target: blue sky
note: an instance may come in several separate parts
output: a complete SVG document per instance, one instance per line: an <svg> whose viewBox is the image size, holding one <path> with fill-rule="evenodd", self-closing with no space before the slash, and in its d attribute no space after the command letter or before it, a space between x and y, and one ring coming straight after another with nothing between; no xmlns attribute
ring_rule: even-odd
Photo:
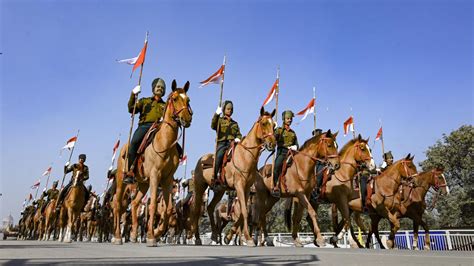
<svg viewBox="0 0 474 266"><path fill-rule="evenodd" d="M130 66L115 63L115 59L134 57L142 48L146 30L150 31L149 46L143 74L142 96L151 96L151 81L156 77L164 78L170 91L171 80L176 79L181 86L189 79L191 103L195 113L192 126L187 132L188 172L194 167L199 156L213 150L214 133L210 128L210 120L218 102L219 88L215 85L199 89L199 82L217 70L225 53L228 59L224 98L233 100L235 106L234 119L238 121L244 135L258 116L260 107L275 79L277 66L281 69L280 113L286 109L297 111L305 107L312 96L312 86L317 88L317 127L342 131L342 122L353 114L357 132L373 140L382 120L386 147L398 158L412 152L417 162L424 159L424 151L445 133L449 133L464 124L473 124L473 5L471 1L141 1L23 1L1 0L0 78L1 83L0 166L1 218L11 213L17 218L30 187L48 166L53 162L53 180L62 178L61 170L68 156L59 157L59 148L80 129L80 134L73 159L80 153L87 153L91 175L90 182L99 193L105 184L105 173L110 164L112 148L119 134L125 143L130 121L126 106L130 91L138 81L138 72L130 79ZM310 136L313 125L311 118L294 127L301 143ZM378 142L372 147L376 163L381 163L381 148ZM337 140L341 146L350 139L341 135ZM176 175L184 175L181 167Z"/></svg>

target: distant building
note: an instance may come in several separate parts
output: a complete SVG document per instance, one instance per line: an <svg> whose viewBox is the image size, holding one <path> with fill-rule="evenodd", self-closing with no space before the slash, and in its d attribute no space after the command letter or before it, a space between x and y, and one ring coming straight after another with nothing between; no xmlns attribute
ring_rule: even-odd
<svg viewBox="0 0 474 266"><path fill-rule="evenodd" d="M12 215L11 214L9 215L5 218L2 220L2 224L0 229L3 230L10 226L13 226L14 222Z"/></svg>

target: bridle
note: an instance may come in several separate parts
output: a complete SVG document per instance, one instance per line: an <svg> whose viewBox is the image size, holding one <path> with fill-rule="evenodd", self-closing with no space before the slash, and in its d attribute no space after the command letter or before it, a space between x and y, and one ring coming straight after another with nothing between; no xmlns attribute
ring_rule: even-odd
<svg viewBox="0 0 474 266"><path fill-rule="evenodd" d="M335 143L334 139L330 137L326 137L325 135L321 136L317 144L316 143L317 149L315 150L319 151L320 150L320 146L323 145L324 151L324 158L322 159L316 157L301 151L290 151L293 153L301 154L307 157L316 162L317 161L327 166L329 163L329 159L339 158L337 151L333 154L328 154L328 152L327 145L328 141L332 141Z"/></svg>
<svg viewBox="0 0 474 266"><path fill-rule="evenodd" d="M179 115L182 111L187 110L190 114L192 117L193 112L189 102L185 105L180 108L181 109L176 109L174 105L172 100L175 99L176 95L181 93L183 93L177 90L177 91L172 92L168 98L167 102L167 106L166 109L170 108L172 113L172 119L180 125L183 124L180 122L182 122L180 118L179 119Z"/></svg>
<svg viewBox="0 0 474 266"><path fill-rule="evenodd" d="M257 132L257 138L261 140L263 142L261 143L251 147L245 146L241 141L238 145L242 146L244 149L251 153L254 158L255 159L256 159L254 155L252 154L251 150L256 149L260 149L265 146L265 140L270 137L274 136L274 134L273 129L270 133L266 134L263 133L263 130L260 124L261 121L265 118L270 118L271 120L271 116L269 115L264 115L260 117L259 118L256 122ZM260 134L260 138L259 136Z"/></svg>
<svg viewBox="0 0 474 266"><path fill-rule="evenodd" d="M340 163L343 164L348 164L358 172L358 170L367 166L364 166L364 163L367 161L372 159L373 158L369 155L365 155L362 150L360 146L362 144L366 144L363 142L357 141L353 144L353 148L354 146L356 150L355 153L356 153L354 157L355 162L355 166L352 162L349 162L345 160L346 156L344 157L342 162ZM358 157L359 159L356 158Z"/></svg>

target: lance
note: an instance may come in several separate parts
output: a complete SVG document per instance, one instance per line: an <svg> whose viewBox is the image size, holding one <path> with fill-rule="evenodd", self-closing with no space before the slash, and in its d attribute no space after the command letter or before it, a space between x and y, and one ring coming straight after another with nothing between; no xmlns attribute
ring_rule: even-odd
<svg viewBox="0 0 474 266"><path fill-rule="evenodd" d="M69 165L75 148L76 144L75 142L73 146L69 156L69 158L67 162L68 162L68 166ZM66 176L66 172L65 172L62 179L61 186L61 190L62 192L64 181ZM78 137L80 130L78 130L76 137L76 142L78 141Z"/></svg>
<svg viewBox="0 0 474 266"><path fill-rule="evenodd" d="M279 84L280 74L280 68L278 65L277 72L277 86L275 94L276 100L275 110L276 114L275 119L275 123L277 124L279 112L278 114L279 93L280 88ZM274 181L274 171L276 156L276 152L274 152L272 158L272 166L271 177L272 187L274 187L275 186ZM281 122L284 123L284 121Z"/></svg>
<svg viewBox="0 0 474 266"><path fill-rule="evenodd" d="M45 190L47 190L50 176L51 175L51 171L49 171L48 174L46 183L45 188ZM51 165L51 170L52 168L52 164L54 163L49 164Z"/></svg>
<svg viewBox="0 0 474 266"><path fill-rule="evenodd" d="M381 140L382 152L383 156L385 154L384 143L384 136L382 123L381 122L381 127L382 131L381 136Z"/></svg>
<svg viewBox="0 0 474 266"><path fill-rule="evenodd" d="M222 107L222 102L224 86L225 67L226 65L226 56L224 55L223 63L223 67L222 78L220 84L220 88L219 107L223 108ZM216 165L217 150L217 146L218 138L220 128L220 124L218 121L216 131L215 149L214 156L213 169L215 169ZM218 177L213 177L216 178ZM222 111L224 111L223 109Z"/></svg>
<svg viewBox="0 0 474 266"><path fill-rule="evenodd" d="M316 103L314 103L313 109L314 107L313 116L314 122L314 126L313 130L316 130L316 110L315 106L316 108ZM315 102L316 94L316 89L317 88L313 87L313 98Z"/></svg>
<svg viewBox="0 0 474 266"><path fill-rule="evenodd" d="M40 186L38 184L36 191L34 199L36 200L37 198L38 191Z"/></svg>
<svg viewBox="0 0 474 266"><path fill-rule="evenodd" d="M128 152L132 134L134 122L134 116L136 112L136 108L138 101L138 94L134 94L135 100L133 110L131 116L131 121L130 126L127 143L127 148L125 152L125 162L123 167L123 171L124 173L127 171L128 167L129 152ZM145 52L144 56L143 61L140 68L140 73L138 82L138 86L141 86L141 82L143 69L145 61L147 45L148 41L149 32L147 30L146 34L145 45Z"/></svg>

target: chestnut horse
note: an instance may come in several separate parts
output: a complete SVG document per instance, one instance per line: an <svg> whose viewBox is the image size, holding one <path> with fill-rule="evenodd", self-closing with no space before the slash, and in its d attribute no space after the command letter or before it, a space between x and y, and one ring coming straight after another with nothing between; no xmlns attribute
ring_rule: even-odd
<svg viewBox="0 0 474 266"><path fill-rule="evenodd" d="M172 91L168 97L166 104L165 114L157 132L151 144L145 149L143 167L143 173L140 173L139 169L135 168L135 175L137 182L137 193L131 204L132 222L131 241L136 243L138 224L138 208L142 198L150 187L150 198L151 202L149 211L149 215L146 246L156 246L157 242L154 232L155 217L157 209L157 199L158 185L162 186L166 209L171 209L171 193L173 177L179 163L179 154L177 146L179 128L183 127L186 128L191 125L192 117L192 111L189 102L189 98L187 94L190 84L188 80L183 88L178 88L175 80L172 81ZM124 188L123 182L125 165L126 166L125 155L128 150L128 145L124 145L121 150L117 170L117 186L114 201L114 227L115 232L112 244L122 244L122 236L120 230L120 219L124 209L121 204ZM159 235L167 228L168 212L165 212L164 223L160 224L158 231Z"/></svg>
<svg viewBox="0 0 474 266"><path fill-rule="evenodd" d="M59 216L59 231L60 233L58 241L63 242L71 243L72 241L71 237L73 232L73 230L77 230L76 225L80 215L80 213L84 206L85 202L85 190L82 179L82 174L79 170L75 176L72 177L72 184L62 204Z"/></svg>
<svg viewBox="0 0 474 266"><path fill-rule="evenodd" d="M371 197L371 202L369 206L369 215L371 219L371 231L375 233L378 239L378 230L374 230L376 229L381 218L388 218L391 224L391 230L387 242L388 248L393 248L395 235L400 227L400 223L396 213L400 209L402 213L406 212L405 207L401 203L401 194L403 190L403 184L417 175L417 169L413 162L414 156L410 158L411 154L408 154L405 158L397 161L390 166L383 172L374 178L374 193ZM361 211L361 202L360 197L349 202L349 207L353 210Z"/></svg>
<svg viewBox="0 0 474 266"><path fill-rule="evenodd" d="M243 222L243 231L248 246L254 246L248 230L248 222L247 201L249 196L250 188L255 181L257 164L264 147L268 150L274 150L276 142L274 134L274 122L272 118L275 114L275 109L271 114L265 111L263 106L260 111L260 115L247 135L242 141L234 146L232 158L225 166L225 179L228 190L236 190L240 203L240 211L242 215L237 223L233 223L235 228L239 227L239 222ZM211 184L213 173L213 167L204 168L204 163L213 165L214 158L214 154L206 154L199 159L195 168L195 198L191 210L191 230L187 232L190 239L193 235L197 236L196 243L200 243L199 234L199 220L201 216L201 212L202 200L207 187ZM212 230L211 240L217 241L217 229L214 217L214 210L217 204L222 198L226 190L221 188L220 190L214 191L214 195L207 208Z"/></svg>
<svg viewBox="0 0 474 266"><path fill-rule="evenodd" d="M48 241L53 230L55 230L57 214L56 210L56 206L57 200L55 199L51 199L47 205L44 214L45 212L45 222L44 235L43 239L44 241Z"/></svg>
<svg viewBox="0 0 474 266"><path fill-rule="evenodd" d="M293 163L287 169L285 175L281 177L280 187L281 193L281 197L288 198L298 197L298 199L307 210L313 222L313 231L315 239L320 245L324 245L324 240L321 234L317 221L317 216L316 212L311 206L309 201L310 195L316 185L315 170L316 162L321 162L334 169L340 168L340 160L337 151L337 147L336 138L338 133L332 133L329 129L327 132L312 137L305 142L292 156ZM255 244L260 233L260 228L264 228L264 235L268 243L274 242L268 239L268 235L266 229L266 215L272 208L279 199L271 195L272 185L272 164L267 164L260 169L258 173L255 187L257 195L255 220L256 224L254 236ZM297 234L293 234L294 243L298 246L302 246L298 238Z"/></svg>
<svg viewBox="0 0 474 266"><path fill-rule="evenodd" d="M435 168L431 170L423 172L415 176L411 182L407 185L403 185L403 200L400 205L404 206L396 210L395 215L400 218L410 218L413 222L414 237L413 238L413 249L418 250L418 233L419 225L421 225L425 232L425 242L424 249L429 251L430 247L429 227L423 219L423 215L426 208L425 198L429 189L432 188L437 192L441 189L441 193L445 195L449 194L449 189L442 168ZM378 222L376 219L376 224L369 233L366 244L366 248L370 248L370 242L372 233L375 233L380 246L384 248L378 236ZM354 215L361 215L357 211Z"/></svg>

